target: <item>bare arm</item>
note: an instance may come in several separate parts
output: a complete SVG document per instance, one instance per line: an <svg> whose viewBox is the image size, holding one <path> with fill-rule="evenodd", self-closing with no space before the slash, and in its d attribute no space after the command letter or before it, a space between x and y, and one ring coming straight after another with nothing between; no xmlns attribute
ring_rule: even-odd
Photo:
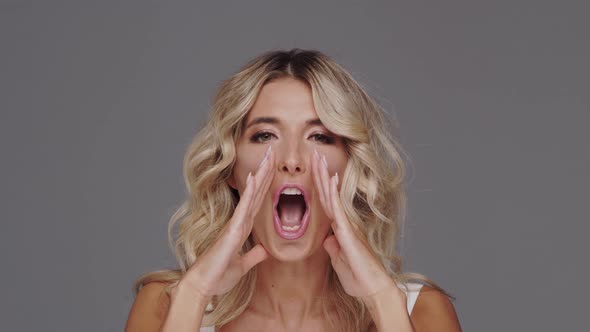
<svg viewBox="0 0 590 332"><path fill-rule="evenodd" d="M171 305L166 319L162 327L162 332L181 332L185 331L190 332L198 331L200 327L203 315L210 298L206 298L199 295L184 286L180 283L171 293Z"/></svg>
<svg viewBox="0 0 590 332"><path fill-rule="evenodd" d="M426 285L424 285L421 289L418 297L410 315L411 329L416 332L429 332L433 331L442 332L462 332L460 324L454 307L449 298L437 290ZM387 315L380 315L396 321L403 321L403 319L395 316L401 311L398 306L397 311L395 305L388 305L392 311ZM377 322L370 326L369 332L375 332L380 331L376 325L384 325L384 323L379 321L379 315L377 315ZM381 330L385 330L382 326Z"/></svg>
<svg viewBox="0 0 590 332"><path fill-rule="evenodd" d="M144 331L149 332L155 332L160 331L162 325L167 315L170 303L170 298L164 291L166 284L162 282L152 282L143 286L137 295L129 313L125 329L126 332Z"/></svg>
<svg viewBox="0 0 590 332"><path fill-rule="evenodd" d="M170 296L165 293L164 289L167 284L160 282L152 282L142 287L131 308L125 329L126 332L142 331L140 332L197 331L200 327L202 318L209 300L196 295L181 284L172 290Z"/></svg>
<svg viewBox="0 0 590 332"><path fill-rule="evenodd" d="M424 285L421 289L411 314L411 320L416 332L440 331L445 332L462 332L460 324L454 307L448 297L439 291L431 287Z"/></svg>

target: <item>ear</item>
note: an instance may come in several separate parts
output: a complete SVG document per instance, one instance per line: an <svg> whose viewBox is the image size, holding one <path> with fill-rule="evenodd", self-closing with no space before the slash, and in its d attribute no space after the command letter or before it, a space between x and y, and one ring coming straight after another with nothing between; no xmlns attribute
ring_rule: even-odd
<svg viewBox="0 0 590 332"><path fill-rule="evenodd" d="M236 190L238 190L237 187L235 180L233 176L233 173L227 180L228 185L232 188Z"/></svg>

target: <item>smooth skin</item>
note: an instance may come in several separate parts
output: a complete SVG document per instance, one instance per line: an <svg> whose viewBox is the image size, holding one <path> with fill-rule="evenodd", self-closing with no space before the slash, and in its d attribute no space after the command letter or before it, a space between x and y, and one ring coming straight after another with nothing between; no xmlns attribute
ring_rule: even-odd
<svg viewBox="0 0 590 332"><path fill-rule="evenodd" d="M169 297L163 294L164 283L151 283L143 287L132 306L125 331L161 331L191 331L197 331L203 311L211 296L228 292L249 269L258 264L260 280L249 308L232 322L222 327L221 331L273 331L328 330L315 299L321 289L320 277L330 260L346 292L366 303L376 324L369 331L461 331L455 310L446 296L427 286L423 286L411 315L407 314L404 293L399 290L385 272L377 258L373 256L363 238L344 214L339 195L339 180L347 161L342 158L344 149L338 137L328 145L319 133L335 137L320 124L308 126L306 120L317 118L309 88L302 82L288 78L265 84L246 122L261 117L276 117L275 123L260 123L251 127L237 145L238 156L231 185L240 192L241 199L218 241L189 270ZM277 187L286 181L299 183L311 186L311 214L310 227L302 238L290 242L275 235L270 219L272 206L271 195ZM257 246L241 257L237 253L251 232ZM251 135L265 130L270 140L251 139ZM263 151L267 151L263 162L259 162ZM247 174L256 173L246 182Z"/></svg>

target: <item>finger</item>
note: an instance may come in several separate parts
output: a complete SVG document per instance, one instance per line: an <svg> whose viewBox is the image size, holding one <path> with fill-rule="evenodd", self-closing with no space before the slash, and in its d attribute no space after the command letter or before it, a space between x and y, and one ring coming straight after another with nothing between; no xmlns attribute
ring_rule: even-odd
<svg viewBox="0 0 590 332"><path fill-rule="evenodd" d="M233 215L228 226L233 231L242 231L242 222L247 218L247 214L251 207L256 187L256 180L254 176L249 172L247 179L245 188L234 211Z"/></svg>
<svg viewBox="0 0 590 332"><path fill-rule="evenodd" d="M320 166L321 180L324 190L326 197L327 204L331 219L334 219L335 215L334 214L334 207L330 198L330 177L328 169L327 159L326 159L325 155L322 155L321 160Z"/></svg>
<svg viewBox="0 0 590 332"><path fill-rule="evenodd" d="M334 230L337 237L341 242L345 256L349 258L351 261L360 262L366 259L366 254L372 255L364 235L359 232L355 232L351 224L342 207L337 187L338 183L338 172L336 175L331 178L330 185L331 190L330 192L332 204L334 208L335 221L332 225L336 227Z"/></svg>
<svg viewBox="0 0 590 332"><path fill-rule="evenodd" d="M269 254L261 244L258 244L249 251L241 257L242 276L254 266L268 258Z"/></svg>
<svg viewBox="0 0 590 332"><path fill-rule="evenodd" d="M341 249L336 237L334 235L330 235L324 240L323 245L324 249L326 250L329 255L332 265L336 271L338 273L348 266L342 258L341 253Z"/></svg>
<svg viewBox="0 0 590 332"><path fill-rule="evenodd" d="M219 253L216 259L220 266L226 266L234 255L242 247L244 240L243 227L241 227L240 222L244 217L252 198L255 187L256 186L254 177L249 172L247 183L234 212L232 217L222 230L220 235L213 245L211 249L214 252Z"/></svg>
<svg viewBox="0 0 590 332"><path fill-rule="evenodd" d="M371 248L370 247L367 240L364 234L358 225L354 223L349 220L344 211L340 197L338 188L339 180L339 175L337 172L334 177L334 182L331 188L331 194L332 192L331 198L333 201L333 207L339 211L340 216L339 220L342 220L344 225L350 230L357 235L357 239L361 240L367 248Z"/></svg>
<svg viewBox="0 0 590 332"><path fill-rule="evenodd" d="M333 207L334 217L334 222L332 225L335 231L342 231L349 230L349 225L347 225L348 221L347 218L343 212L342 207L339 200L339 194L337 188L337 173L329 179L329 198Z"/></svg>
<svg viewBox="0 0 590 332"><path fill-rule="evenodd" d="M327 216L332 219L331 211L329 211L329 207L327 197L324 186L323 186L320 172L319 168L321 163L319 153L314 148L314 156L312 161L312 165L313 179L320 201Z"/></svg>
<svg viewBox="0 0 590 332"><path fill-rule="evenodd" d="M260 168L257 172L257 178L259 185L256 193L256 197L254 203L252 207L252 215L255 216L258 212L259 209L262 204L274 177L275 169L275 155L270 145L267 151L268 151L268 155L263 161L260 166Z"/></svg>
<svg viewBox="0 0 590 332"><path fill-rule="evenodd" d="M319 176L320 184L324 197L326 213L331 220L333 220L334 216L329 194L329 186L327 185L329 177L326 164L327 164L323 156L318 153L318 157L317 168Z"/></svg>
<svg viewBox="0 0 590 332"><path fill-rule="evenodd" d="M249 171L250 177L250 184L252 187L250 195L248 198L248 203L243 215L239 220L244 220L248 218L249 214L255 201L256 195L257 189L258 191L260 181L250 172Z"/></svg>
<svg viewBox="0 0 590 332"><path fill-rule="evenodd" d="M330 179L330 199L332 203L334 215L334 222L332 223L332 227L336 235L342 241L348 243L352 241L358 240L346 215L342 207L339 194L337 187L338 181L338 172L332 177Z"/></svg>
<svg viewBox="0 0 590 332"><path fill-rule="evenodd" d="M256 191L254 195L254 202L252 206L253 207L255 207L258 200L260 196L260 190L264 183L265 177L265 172L268 168L266 167L269 155L270 155L271 145L269 145L264 154L263 158L260 162L255 172L255 178L256 176L258 186Z"/></svg>
<svg viewBox="0 0 590 332"><path fill-rule="evenodd" d="M272 183L276 173L276 155L272 151L267 162L267 166L268 168L265 172L264 182L262 187L260 189L260 197L255 208L256 214L265 200L268 195L269 189ZM272 198L270 201L272 202Z"/></svg>
<svg viewBox="0 0 590 332"><path fill-rule="evenodd" d="M337 241L336 237L334 235L330 235L324 240L323 245L324 248L328 253L331 258L337 258L337 256L340 250L340 246Z"/></svg>
<svg viewBox="0 0 590 332"><path fill-rule="evenodd" d="M247 180L246 187L234 212L232 219L233 221L231 226L233 231L238 232L240 240L239 247L233 249L238 250L242 245L251 231L253 224L251 221L254 217L253 208L255 207L257 195L259 191L258 188L261 186L257 185L264 180L263 175L260 171L261 167L263 170L267 162L267 160L270 153L271 146L265 151L265 156L259 165L256 175L252 175L250 171L248 177L251 180Z"/></svg>

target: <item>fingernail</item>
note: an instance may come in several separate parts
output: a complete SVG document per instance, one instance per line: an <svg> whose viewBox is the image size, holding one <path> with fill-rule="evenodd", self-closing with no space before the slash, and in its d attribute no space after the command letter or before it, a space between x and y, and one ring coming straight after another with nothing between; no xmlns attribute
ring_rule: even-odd
<svg viewBox="0 0 590 332"><path fill-rule="evenodd" d="M328 165L325 155L323 155L322 158L322 160L324 164L326 167L327 169Z"/></svg>
<svg viewBox="0 0 590 332"><path fill-rule="evenodd" d="M251 172L248 173L248 174L246 183L249 184L251 177Z"/></svg>
<svg viewBox="0 0 590 332"><path fill-rule="evenodd" d="M338 185L339 181L339 177L337 171L336 173L336 185Z"/></svg>

